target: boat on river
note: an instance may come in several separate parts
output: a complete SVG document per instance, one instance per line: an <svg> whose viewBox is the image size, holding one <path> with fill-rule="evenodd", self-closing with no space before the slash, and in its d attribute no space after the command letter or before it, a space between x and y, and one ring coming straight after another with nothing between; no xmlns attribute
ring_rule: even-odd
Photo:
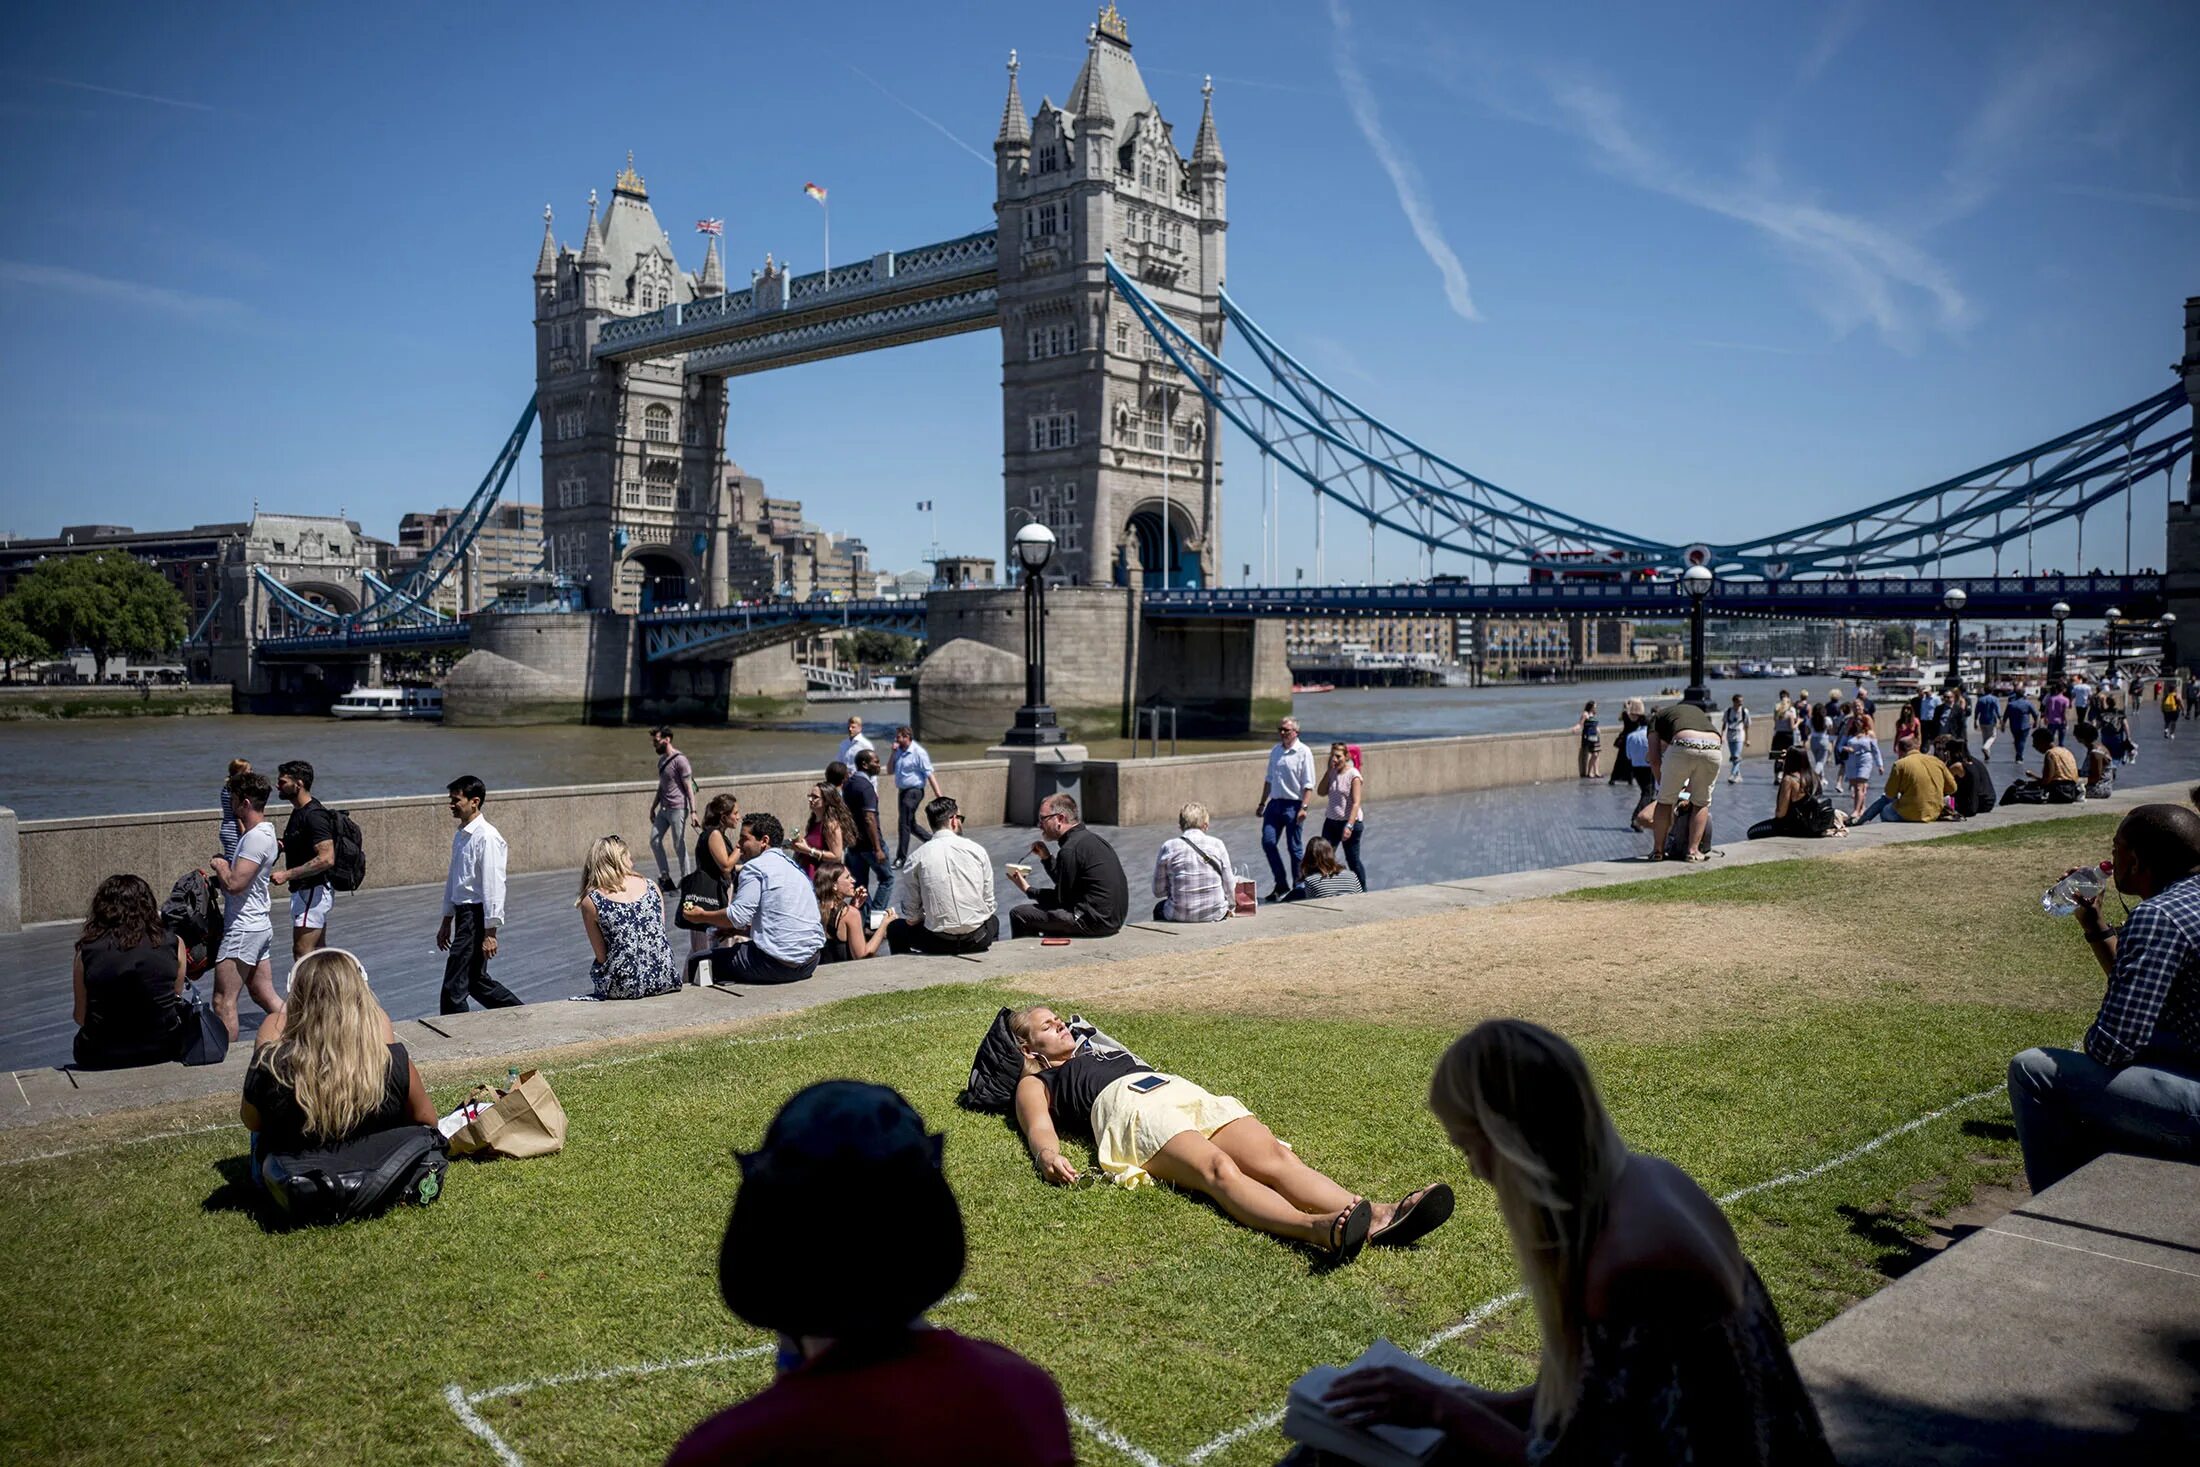
<svg viewBox="0 0 2200 1467"><path fill-rule="evenodd" d="M379 719L386 720L440 720L443 716L443 693L439 688L356 688L340 697L331 708L331 716L345 720Z"/></svg>

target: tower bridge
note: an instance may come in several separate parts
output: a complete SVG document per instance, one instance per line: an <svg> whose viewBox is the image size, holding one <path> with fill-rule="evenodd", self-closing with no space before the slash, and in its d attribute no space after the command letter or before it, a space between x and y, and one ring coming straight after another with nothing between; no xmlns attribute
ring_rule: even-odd
<svg viewBox="0 0 2200 1467"><path fill-rule="evenodd" d="M1140 74L1125 19L1111 2L1088 30L1084 59L1063 100L1027 109L1013 51L996 136L992 225L801 275L769 256L734 290L714 235L698 272L682 270L630 154L605 204L591 191L580 245L561 244L548 209L532 275L537 377L521 419L450 534L403 585L363 584L350 609L266 589L283 625L262 627L256 666L364 664L376 649L468 644L446 696L453 718L706 717L803 691L790 640L828 624L922 631L935 646L919 673L916 706L934 730L993 737L1022 692L1021 594L1014 587L958 588L915 601L735 603L728 565L740 477L727 452L739 429L726 384L745 375L982 330L999 333L1003 403L1001 537L1034 520L1055 532L1048 613L1079 654L1053 658L1058 704L1095 731L1122 726L1138 702L1163 696L1185 708L1187 731L1238 732L1289 698L1277 617L1320 614L1673 615L1671 575L1697 563L1718 573L1709 611L1818 618L1931 615L1948 586L1964 586L1973 616L2041 617L2059 599L2081 617L2115 606L2136 617L2169 607L2200 632L2200 497L2191 478L2193 404L2200 401L2200 297L2187 302L2179 382L1983 466L1825 520L1727 545L1677 545L1589 519L1492 482L1388 424L1305 367L1226 291L1227 173L1208 84L1188 152ZM1291 478L1368 531L1414 545L1422 573L1409 585L1221 589L1220 513L1225 425L1254 447L1263 477ZM570 590L570 603L440 622L421 614L426 592L455 565L505 486L538 413L547 565ZM2066 577L2032 563L2037 531L2074 524L2082 561L2089 515L2098 560L2103 521L2123 529L2124 575ZM2182 460L2188 482L2169 496L2169 574L2130 574L2132 496L2172 478Z"/></svg>

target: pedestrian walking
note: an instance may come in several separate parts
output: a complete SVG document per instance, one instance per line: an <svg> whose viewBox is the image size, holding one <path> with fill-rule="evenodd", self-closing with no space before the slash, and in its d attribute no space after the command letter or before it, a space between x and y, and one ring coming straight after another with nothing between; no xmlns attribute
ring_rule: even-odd
<svg viewBox="0 0 2200 1467"><path fill-rule="evenodd" d="M877 784L881 766L874 751L866 749L857 752L857 767L849 773L840 791L856 830L856 842L846 851L846 862L859 887L867 887L871 912L886 911L894 882L894 871L886 858Z"/></svg>
<svg viewBox="0 0 2200 1467"><path fill-rule="evenodd" d="M1361 769L1352 761L1350 747L1342 741L1331 744L1327 763L1317 784L1317 793L1326 799L1323 836L1343 857L1348 867L1366 890L1367 878L1361 860L1361 839L1364 832L1365 780Z"/></svg>
<svg viewBox="0 0 2200 1467"><path fill-rule="evenodd" d="M1999 731L2002 715L2001 699L1991 686L1981 692L1972 710L1976 719L1980 737L1980 758L1989 758Z"/></svg>
<svg viewBox="0 0 2200 1467"><path fill-rule="evenodd" d="M929 837L920 820L920 810L927 798L938 798L944 795L937 782L933 763L927 751L915 739L911 727L904 725L897 728L889 763L898 801L898 835L896 869L906 869L912 836L920 847Z"/></svg>
<svg viewBox="0 0 2200 1467"><path fill-rule="evenodd" d="M279 765L276 792L293 807L281 837L282 864L270 874L271 883L288 888L293 962L325 944L333 902L333 880L337 818L312 793L314 767L305 760L290 760Z"/></svg>
<svg viewBox="0 0 2200 1467"><path fill-rule="evenodd" d="M1616 752L1612 770L1607 779L1608 786L1628 782L1635 782L1635 769L1633 760L1631 736L1636 729L1647 725L1647 712L1641 698L1628 698L1622 705L1622 722L1615 742Z"/></svg>
<svg viewBox="0 0 2200 1467"><path fill-rule="evenodd" d="M874 745L864 734L864 720L859 716L851 716L846 723L846 735L836 756L837 761L852 770L855 766L855 756L861 752L873 751Z"/></svg>
<svg viewBox="0 0 2200 1467"><path fill-rule="evenodd" d="M489 1008L521 1005L522 1000L489 975L487 965L499 950L498 934L505 920L507 845L500 832L481 814L487 792L480 778L465 774L447 785L450 812L459 826L453 838L436 947L448 954L439 1010L445 1014L466 1012L469 996Z"/></svg>
<svg viewBox="0 0 2200 1467"><path fill-rule="evenodd" d="M1874 719L1871 714L1860 712L1854 715L1843 758L1843 776L1850 787L1852 795L1851 822L1859 821L1864 813L1869 785L1886 771L1886 761L1877 741Z"/></svg>
<svg viewBox="0 0 2200 1467"><path fill-rule="evenodd" d="M1832 749L1833 739L1826 713L1820 710L1811 715L1808 753L1813 777L1822 783L1828 759Z"/></svg>
<svg viewBox="0 0 2200 1467"><path fill-rule="evenodd" d="M222 940L218 951L212 1007L233 1042L238 1033L238 993L248 991L267 1017L282 1013L285 1004L274 989L271 967L272 928L269 913L269 884L279 851L276 835L264 812L271 789L265 777L249 769L231 778L232 803L240 831L233 857L217 857L209 864L225 896Z"/></svg>
<svg viewBox="0 0 2200 1467"><path fill-rule="evenodd" d="M2173 683L2163 695L2161 710L2164 721L2164 737L2173 740L2182 704L2177 687Z"/></svg>
<svg viewBox="0 0 2200 1467"><path fill-rule="evenodd" d="M1728 783L1739 782L1751 717L1740 693L1733 695L1723 717L1724 738L1728 757Z"/></svg>
<svg viewBox="0 0 2200 1467"><path fill-rule="evenodd" d="M691 761L674 746L671 729L659 726L650 735L657 756L658 788L650 808L652 827L651 848L659 871L658 882L661 889L672 890L688 873L687 831L690 825L700 829L700 818L692 813L698 805Z"/></svg>
<svg viewBox="0 0 2200 1467"><path fill-rule="evenodd" d="M1262 846L1275 880L1267 901L1279 901L1294 887L1303 858L1303 826L1316 778L1311 754L1300 741L1298 721L1287 717L1279 725L1279 743L1270 755L1257 813L1262 821ZM1290 857L1288 869L1278 850L1279 840L1287 841Z"/></svg>
<svg viewBox="0 0 2200 1467"><path fill-rule="evenodd" d="M2065 747L2071 702L2070 698L2061 684L2051 684L2043 705L2043 721L2057 747Z"/></svg>
<svg viewBox="0 0 2200 1467"><path fill-rule="evenodd" d="M2021 764L2026 756L2030 741L2030 735L2039 715L2037 708L2020 684L2015 689L2006 704L2004 722L2012 744L2012 759Z"/></svg>
<svg viewBox="0 0 2200 1467"><path fill-rule="evenodd" d="M241 832L235 811L235 798L231 785L236 776L251 771L250 761L240 757L229 761L227 774L218 793L221 816L219 832L221 853L225 859L234 861L236 848Z"/></svg>

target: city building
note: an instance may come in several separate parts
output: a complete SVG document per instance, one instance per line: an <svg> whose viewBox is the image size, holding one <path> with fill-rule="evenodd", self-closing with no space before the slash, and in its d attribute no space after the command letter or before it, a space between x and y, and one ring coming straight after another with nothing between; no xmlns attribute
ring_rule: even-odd
<svg viewBox="0 0 2200 1467"><path fill-rule="evenodd" d="M1497 678L1554 674L1577 668L1621 668L1643 661L1633 622L1621 618L1574 616L1482 620L1477 638L1478 666L1482 676Z"/></svg>
<svg viewBox="0 0 2200 1467"><path fill-rule="evenodd" d="M231 559L242 560L243 547L253 528L247 521L196 525L188 530L139 532L128 526L84 525L64 527L57 537L0 537L0 597L10 593L25 574L50 557L106 551L127 553L159 571L184 599L193 628L198 627L219 598L222 566Z"/></svg>
<svg viewBox="0 0 2200 1467"><path fill-rule="evenodd" d="M992 557L970 556L942 556L935 563L935 584L946 587L981 587L996 585L997 562Z"/></svg>
<svg viewBox="0 0 2200 1467"><path fill-rule="evenodd" d="M1333 665L1346 646L1387 657L1432 657L1443 665L1463 660L1461 645L1462 626L1459 618L1431 616L1359 616L1346 614L1290 617L1284 620L1286 660L1294 666L1320 664Z"/></svg>
<svg viewBox="0 0 2200 1467"><path fill-rule="evenodd" d="M456 573L444 580L427 603L431 610L450 615L470 614L495 600L501 583L539 568L545 558L541 506L523 503L496 504ZM410 512L400 517L398 536L385 578L395 583L412 572L464 514L460 509L446 507L430 512Z"/></svg>

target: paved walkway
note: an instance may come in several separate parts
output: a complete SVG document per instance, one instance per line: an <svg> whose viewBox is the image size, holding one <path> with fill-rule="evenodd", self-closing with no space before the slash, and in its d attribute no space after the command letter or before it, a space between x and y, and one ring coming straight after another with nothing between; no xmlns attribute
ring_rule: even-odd
<svg viewBox="0 0 2200 1467"><path fill-rule="evenodd" d="M362 894L339 915L338 940L362 954L414 1055L426 1066L541 1051L595 1040L663 1034L794 1011L864 994L1044 973L1058 967L1129 961L1238 943L1533 898L1589 886L1644 879L1683 879L1708 867L1644 862L1638 854L1503 871L1478 851L1529 848L1529 843L1478 840L1492 807L1511 810L1510 820L1603 834L1605 851L1642 850L1647 841L1627 835L1617 792L1566 786L1499 791L1446 801L1402 802L1407 829L1419 805L1456 807L1445 818L1449 844L1421 838L1457 866L1483 865L1486 875L1422 870L1423 885L1391 883L1364 897L1263 907L1258 917L1193 927L1135 921L1116 938L1052 948L1003 940L985 955L954 958L881 956L864 962L823 967L807 982L777 987L694 989L646 1001L606 1004L556 1001L585 989L585 948L571 906L574 879L550 874L514 879L514 961L497 965L501 979L532 1000L525 1007L445 1017L433 1014L441 961L430 947L439 889L412 888ZM241 1043L223 1066L190 1069L173 1065L118 1072L81 1072L30 1064L13 1071L17 1102L0 1101L0 1130L237 1092L249 1052ZM1874 824L1839 840L1739 840L1722 848L1727 863L1750 864L1944 836L1967 827ZM0 963L13 972L22 950L37 943L65 978L70 928L56 924L0 941ZM2150 800L2183 798L2182 784L2134 788L2083 808L2110 814ZM1117 831L1136 881L1144 876L1161 831ZM2073 808L2036 806L2000 810L1985 823L2000 825L2070 817ZM1022 833L993 831L987 841L1000 856L1027 845ZM519 935L530 919L548 933L539 948ZM1226 836L1242 839L1248 820L1234 821Z"/></svg>

